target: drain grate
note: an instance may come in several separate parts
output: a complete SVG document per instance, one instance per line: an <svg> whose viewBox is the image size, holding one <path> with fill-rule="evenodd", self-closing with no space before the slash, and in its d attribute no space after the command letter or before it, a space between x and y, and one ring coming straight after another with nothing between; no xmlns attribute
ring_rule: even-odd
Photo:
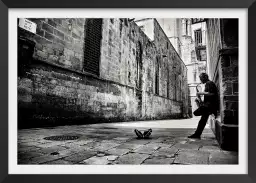
<svg viewBox="0 0 256 183"><path fill-rule="evenodd" d="M73 136L67 135L64 135L60 136L53 136L43 138L46 140L60 141L71 140L75 140L79 138L79 136Z"/></svg>

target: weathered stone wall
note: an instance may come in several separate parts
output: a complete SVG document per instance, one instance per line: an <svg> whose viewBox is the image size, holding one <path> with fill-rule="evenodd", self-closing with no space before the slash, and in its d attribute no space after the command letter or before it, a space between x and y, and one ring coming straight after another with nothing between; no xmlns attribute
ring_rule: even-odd
<svg viewBox="0 0 256 183"><path fill-rule="evenodd" d="M161 89L159 95L180 103L181 108L179 112L183 113L183 111L186 116L188 113L188 100L187 69L185 65L178 54L163 30L157 21L154 21L154 27L155 37L154 42L156 46L157 52L156 54L160 57L160 69L161 73L160 78L160 87ZM171 109L172 112L177 113L177 107Z"/></svg>
<svg viewBox="0 0 256 183"><path fill-rule="evenodd" d="M32 62L23 69L24 73L18 77L18 107L19 127L26 127L47 125L78 124L112 121L123 121L153 119L160 119L187 116L186 101L188 101L186 89L186 69L179 57L175 55L169 42L169 52L166 49L167 44L159 44L163 41L167 43L166 38L162 32L157 41L151 42L148 37L144 34L134 22L129 22L124 19L103 19L101 44L99 66L99 75L95 75L84 71L84 45L85 19L29 19L37 24L37 33L34 35L23 30L18 29L18 35L29 39L36 42ZM170 63L164 59L160 62L159 94L155 95L155 64L157 55L168 54L168 58L171 58ZM169 63L170 82L167 78L168 74L166 68ZM172 70L174 64L178 70ZM19 63L24 59L19 58ZM141 58L137 57L141 52ZM176 81L173 80L176 73ZM167 86L167 80L169 83L169 89Z"/></svg>
<svg viewBox="0 0 256 183"><path fill-rule="evenodd" d="M19 29L19 36L23 36L32 40L36 42L36 46L34 52L34 58L53 63L63 66L67 68L71 68L77 70L82 71L84 39L84 25L85 19L29 19L37 24L37 31L35 35ZM68 29L69 25L72 25L72 30Z"/></svg>
<svg viewBox="0 0 256 183"><path fill-rule="evenodd" d="M234 20L231 19L233 25L235 26L230 26L229 19L225 19L221 20L212 19L207 22L208 30L208 41L210 56L210 67L209 69L213 79L219 87L220 97L220 113L224 124L238 124L238 71L238 35L238 23L233 23ZM222 30L220 35L219 30ZM229 34L231 30L232 34ZM237 35L234 34L237 33ZM219 44L222 43L222 45Z"/></svg>
<svg viewBox="0 0 256 183"><path fill-rule="evenodd" d="M207 22L208 45L209 59L209 69L211 78L217 85L219 89L220 99L219 113L220 117L216 121L212 122L212 127L216 135L216 136L223 148L232 149L237 149L238 147L238 83L238 19L209 19Z"/></svg>
<svg viewBox="0 0 256 183"><path fill-rule="evenodd" d="M219 50L222 49L221 41L220 24L220 19L209 19L209 21L207 21L207 48L209 63L208 61L209 73L210 78L214 78L216 67L218 63L219 57L218 59L219 54Z"/></svg>

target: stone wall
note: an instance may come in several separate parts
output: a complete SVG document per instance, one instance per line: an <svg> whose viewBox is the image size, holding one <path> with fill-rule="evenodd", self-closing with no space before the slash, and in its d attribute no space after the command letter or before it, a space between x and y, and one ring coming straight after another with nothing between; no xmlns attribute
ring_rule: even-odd
<svg viewBox="0 0 256 183"><path fill-rule="evenodd" d="M214 131L219 142L223 148L230 149L236 149L237 151L238 145L238 93L239 95L238 86L238 19L209 19L207 22L208 35L209 63L209 68L211 79L215 82L219 89L220 100L219 111L219 116L216 121L212 120L211 125Z"/></svg>
<svg viewBox="0 0 256 183"><path fill-rule="evenodd" d="M214 78L217 65L218 65L219 55L219 50L222 49L221 41L220 24L220 19L209 19L209 21L207 21L207 50L208 54L207 58L209 59L208 66L209 70L209 74L210 78Z"/></svg>
<svg viewBox="0 0 256 183"><path fill-rule="evenodd" d="M185 67L156 21L155 22L156 39L153 43L134 22L130 22L126 19L103 19L100 46L99 69L99 74L89 72L84 63L87 61L85 57L85 52L87 48L84 43L88 35L86 33L87 19L29 19L37 24L37 33L33 34L19 28L18 33L19 38L23 37L36 43L33 52L33 56L30 62L21 68L22 73L18 75L18 119L19 127L30 127L54 125L75 124L83 124L101 122L159 119L186 117L188 112L186 108L188 97L186 78L186 67ZM156 94L155 88L156 58L160 58L159 82L159 93ZM29 58L19 56L18 62L19 64L26 62ZM162 54L168 54L167 58L161 58ZM174 65L177 70L172 70Z"/></svg>

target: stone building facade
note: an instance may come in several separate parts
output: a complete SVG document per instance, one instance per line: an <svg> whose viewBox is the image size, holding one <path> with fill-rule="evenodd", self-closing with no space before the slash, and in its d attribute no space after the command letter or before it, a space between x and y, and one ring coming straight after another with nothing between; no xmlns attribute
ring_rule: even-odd
<svg viewBox="0 0 256 183"><path fill-rule="evenodd" d="M201 22L197 24L192 24L192 20L189 18L162 18L157 20L162 28L175 49L177 53L183 61L187 68L187 73L190 101L189 105L190 113L198 108L195 102L196 96L196 86L201 83L199 79L199 75L203 72L207 72L206 64L207 60L206 53L206 26L205 22ZM153 23L153 19L148 18L144 19L135 19L136 23L144 30L148 37L152 37ZM200 88L203 89L203 84Z"/></svg>
<svg viewBox="0 0 256 183"><path fill-rule="evenodd" d="M209 60L208 63L209 77L215 82L219 89L220 100L219 103L219 115L216 120L214 118L210 118L210 123L218 141L222 148L227 149L238 150L238 114L239 110L238 105L239 94L238 87L238 50L239 46L238 41L238 19L206 19L207 31L207 56Z"/></svg>
<svg viewBox="0 0 256 183"><path fill-rule="evenodd" d="M187 69L157 21L153 18L152 41L133 20L125 19L86 19L82 18L72 19L62 19L56 18L42 19L28 19L37 24L37 29L35 34L29 32L18 27L18 124L20 128L54 125L75 124L82 124L102 122L159 119L180 118L189 116L188 103Z"/></svg>

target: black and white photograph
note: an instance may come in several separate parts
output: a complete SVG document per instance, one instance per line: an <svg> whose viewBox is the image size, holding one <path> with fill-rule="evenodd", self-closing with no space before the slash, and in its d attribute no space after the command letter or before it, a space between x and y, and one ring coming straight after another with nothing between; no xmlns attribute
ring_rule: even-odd
<svg viewBox="0 0 256 183"><path fill-rule="evenodd" d="M239 153L240 124L239 117L239 67L241 62L239 53L239 30L240 19L227 17L219 18L199 17L174 17L153 18L147 17L141 18L135 17L72 17L67 14L64 18L57 17L18 17L16 25L17 35L17 120L17 165L101 165L106 165L110 167L121 165L139 165L143 168L149 165L179 166L200 165L240 165Z"/></svg>

